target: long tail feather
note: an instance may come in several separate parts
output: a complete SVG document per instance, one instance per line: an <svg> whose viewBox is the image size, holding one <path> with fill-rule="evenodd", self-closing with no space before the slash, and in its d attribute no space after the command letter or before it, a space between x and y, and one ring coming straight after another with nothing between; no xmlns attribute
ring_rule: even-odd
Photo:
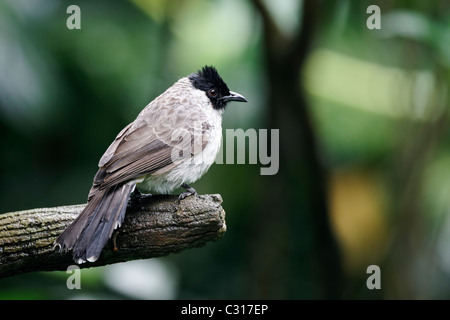
<svg viewBox="0 0 450 320"><path fill-rule="evenodd" d="M72 250L74 261L78 263L82 263L87 261L92 262L96 261L99 257L105 245L112 235L113 231L121 225L124 219L128 201L131 194L134 190L136 182L132 181L126 183L117 185L104 190L98 190L90 199L86 207L67 229L59 236L55 242L64 251Z"/></svg>

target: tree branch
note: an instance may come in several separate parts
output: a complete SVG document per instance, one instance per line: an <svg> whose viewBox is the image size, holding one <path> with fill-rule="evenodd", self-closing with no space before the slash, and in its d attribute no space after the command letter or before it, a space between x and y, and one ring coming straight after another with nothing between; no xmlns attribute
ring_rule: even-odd
<svg viewBox="0 0 450 320"><path fill-rule="evenodd" d="M80 268L92 267L138 259L144 259L162 256L181 251L188 248L203 246L208 242L218 240L226 232L225 212L221 206L222 200L220 194L211 195L191 196L178 203L178 196L153 196L144 202L138 200L130 201L123 225L113 233L118 250L114 252L112 240L105 247L99 260L94 263L80 264ZM0 214L0 278L27 272L40 271L66 270L69 265L75 264L72 259L71 253L61 253L52 247L56 238L77 216L83 209L85 205L75 205L50 208L43 208Z"/></svg>

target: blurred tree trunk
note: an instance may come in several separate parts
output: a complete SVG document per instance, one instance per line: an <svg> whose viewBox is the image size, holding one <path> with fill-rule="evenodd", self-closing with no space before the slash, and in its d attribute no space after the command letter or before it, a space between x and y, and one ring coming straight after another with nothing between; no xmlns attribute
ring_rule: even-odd
<svg viewBox="0 0 450 320"><path fill-rule="evenodd" d="M318 298L335 299L341 297L342 273L338 248L330 227L327 204L326 183L326 172L319 159L318 144L312 124L305 95L299 82L304 61L309 51L315 21L321 2L315 1L304 1L303 6L297 14L303 16L296 32L289 36L280 31L263 1L251 0L254 6L262 18L266 75L268 83L269 128L280 128L280 167L278 174L266 177L269 184L260 198L261 207L257 235L255 239L253 269L255 280L254 295L258 298Z"/></svg>
<svg viewBox="0 0 450 320"><path fill-rule="evenodd" d="M394 159L393 188L397 193L394 203L394 224L395 228L393 244L386 259L385 266L387 270L385 282L389 284L389 289L384 294L384 298L393 299L432 299L433 289L430 289L431 284L441 282L440 277L445 277L437 262L435 249L431 250L429 240L425 238L427 234L427 213L423 197L427 166L432 162L434 154L439 151L448 131L449 119L448 101L445 94L450 91L449 78L445 73L445 66L432 60L431 54L429 61L433 61L434 67L435 86L426 108L434 116L434 120L420 121L414 121L406 119L400 128L401 136L399 146L396 151ZM421 62L405 53L405 59L412 70L417 69ZM418 280L418 274L427 279L426 284ZM424 46L420 49L426 52L428 45L416 44ZM414 51L408 46L409 52ZM410 101L415 101L412 95ZM410 108L415 108L411 103Z"/></svg>

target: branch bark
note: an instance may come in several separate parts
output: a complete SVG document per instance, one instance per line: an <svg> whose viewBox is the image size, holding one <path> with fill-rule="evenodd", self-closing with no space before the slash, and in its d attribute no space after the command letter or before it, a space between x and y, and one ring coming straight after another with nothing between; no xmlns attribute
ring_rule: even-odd
<svg viewBox="0 0 450 320"><path fill-rule="evenodd" d="M190 248L202 246L209 242L219 240L226 230L225 212L221 206L222 199L219 194L190 197L178 202L178 196L153 196L146 201L138 200L130 201L122 227L115 231L113 235L118 250L114 252L112 240L105 247L99 260L94 263L80 264L80 268L98 266L138 259L144 259L163 256ZM43 271L66 270L69 265L75 264L72 259L71 253L61 253L53 247L54 240L77 216L83 209L85 205L74 205L49 208L43 208L0 214L0 278L35 271Z"/></svg>

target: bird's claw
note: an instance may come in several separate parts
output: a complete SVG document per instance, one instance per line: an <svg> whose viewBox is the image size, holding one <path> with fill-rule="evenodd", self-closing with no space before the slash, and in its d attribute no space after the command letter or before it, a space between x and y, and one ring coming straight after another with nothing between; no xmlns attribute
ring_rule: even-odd
<svg viewBox="0 0 450 320"><path fill-rule="evenodd" d="M142 193L136 188L130 197L133 202L135 202L135 201L140 203L145 202L148 198L152 197L152 194L149 193L145 194Z"/></svg>
<svg viewBox="0 0 450 320"><path fill-rule="evenodd" d="M178 202L179 202L187 197L194 195L197 196L198 194L194 188L186 184L182 184L181 187L182 187L187 191L182 193L181 193L178 198Z"/></svg>

